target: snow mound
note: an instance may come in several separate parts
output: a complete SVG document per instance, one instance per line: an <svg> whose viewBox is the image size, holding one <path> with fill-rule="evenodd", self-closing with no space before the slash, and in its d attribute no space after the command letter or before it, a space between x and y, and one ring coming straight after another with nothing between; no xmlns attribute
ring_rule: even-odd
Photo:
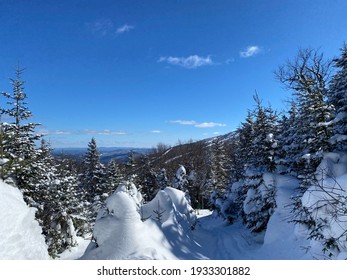
<svg viewBox="0 0 347 280"><path fill-rule="evenodd" d="M18 260L31 259L43 260L44 259L49 259L47 248L41 228L35 218L35 208L29 208L24 201L21 192L17 189L1 181L0 182L0 259L14 259Z"/></svg>
<svg viewBox="0 0 347 280"><path fill-rule="evenodd" d="M159 191L155 198L147 204L141 205L140 203L142 199L137 191L133 184L130 189L124 185L120 185L117 189L106 201L106 209L99 214L94 229L93 236L94 240L89 245L81 259L175 259L184 258L184 254L188 252L194 252L187 247L191 243L189 234L196 221L196 217L193 210L185 198L185 194L181 191L175 189L169 188Z"/></svg>
<svg viewBox="0 0 347 280"><path fill-rule="evenodd" d="M277 186L276 199L276 207L268 222L266 231L264 236L264 240L262 245L254 255L255 258L260 259L278 259L283 260L290 259L294 259L298 260L303 259L311 259L311 257L304 248L309 247L309 241L306 239L307 235L306 231L300 235L297 227L294 223L290 223L291 209L289 206L291 203L291 197L295 192L299 184L298 180L290 176L272 174L272 177L268 176L266 177L266 181L271 182L272 180L272 184Z"/></svg>
<svg viewBox="0 0 347 280"><path fill-rule="evenodd" d="M163 190L159 191L154 199L150 202L142 206L141 211L145 217L150 217L155 220L162 224L162 227L166 227L166 225L176 225L183 228L186 232L195 225L196 221L196 217L195 213L193 209L187 201L185 193L175 188L168 187Z"/></svg>

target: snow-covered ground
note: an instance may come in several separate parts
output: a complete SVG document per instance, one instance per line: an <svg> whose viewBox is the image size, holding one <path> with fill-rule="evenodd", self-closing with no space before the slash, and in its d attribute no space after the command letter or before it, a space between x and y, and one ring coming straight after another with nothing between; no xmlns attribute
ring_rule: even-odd
<svg viewBox="0 0 347 280"><path fill-rule="evenodd" d="M84 254L83 251L87 242L82 243L78 255L73 251L71 255L67 254L61 257L65 259L78 258L79 253L83 259L108 259L112 258L133 259L241 259L290 259L294 260L324 258L320 250L312 250L312 243L306 239L307 234L299 231L293 223L289 223L290 211L289 205L291 196L297 186L298 182L290 176L274 176L278 188L276 200L278 206L270 219L267 231L262 234L253 234L239 221L232 225L215 216L208 210L194 210L190 209L183 193L175 189L169 188L158 193L157 197L138 211L136 204L138 194L133 186L132 194L127 193L125 189L118 190L107 202L108 207L107 214L99 217L95 227L96 243L92 241ZM192 224L194 229L189 229ZM128 214L124 217L124 211Z"/></svg>
<svg viewBox="0 0 347 280"><path fill-rule="evenodd" d="M251 260L296 260L325 259L321 245L318 241L307 240L307 231L289 222L291 216L290 199L299 183L293 177L276 175L272 177L278 187L276 198L276 202L278 206L269 221L267 231L262 234L253 234L239 221L231 225L219 218L214 216L209 210L195 210L195 212L186 212L191 219L195 214L197 218L194 230L187 229L189 218L181 213L187 206L183 192L171 188L161 192L152 202L148 204L142 212L145 218L152 216L143 223L135 208L128 212L130 220L124 222L107 223L108 226L114 226L114 232L104 244L97 248L92 244L82 258L86 259L99 257L104 258L112 258L112 249L122 245L123 255L115 257L135 259L141 258L152 259L222 259ZM116 229L122 223L128 223L128 231L121 233L127 236L122 239ZM138 231L134 230L139 222L143 227ZM160 223L157 219L160 212L163 212ZM64 258L79 257L75 254L68 255ZM120 207L124 210L132 204ZM82 243L82 248L87 244ZM343 258L344 253L338 258ZM96 228L100 227L97 222ZM97 250L102 253L96 254ZM129 243L126 247L124 243ZM83 250L79 250L81 255ZM110 208L111 212L115 210Z"/></svg>
<svg viewBox="0 0 347 280"><path fill-rule="evenodd" d="M290 176L268 174L264 180L272 180L277 187L276 198L276 207L268 223L267 230L261 234L251 233L240 220L231 225L214 215L208 210L192 210L184 193L174 188L167 188L158 192L157 196L150 202L143 205L141 195L133 184L122 185L107 199L105 209L101 210L97 218L92 239L86 240L80 238L77 246L60 255L60 259L178 259L192 260L196 259L259 260L266 259L281 260L326 259L322 252L322 244L315 240L308 240L308 230L289 222L292 215L289 205L299 182ZM0 181L0 259L48 259L47 249L39 226L34 217L35 211L27 207L19 190ZM336 194L345 198L347 182L347 157L330 154L320 165L327 173L321 178L322 186L329 189L336 183L341 187ZM328 236L336 232L336 220L330 217L330 205L312 209L314 214L326 218L331 221L322 233ZM303 205L316 204L327 194L313 185L302 198ZM345 244L342 239L340 243L341 252L333 255L333 259L347 259ZM341 234L341 226L346 230L347 219L343 216L338 219L340 228L337 234Z"/></svg>

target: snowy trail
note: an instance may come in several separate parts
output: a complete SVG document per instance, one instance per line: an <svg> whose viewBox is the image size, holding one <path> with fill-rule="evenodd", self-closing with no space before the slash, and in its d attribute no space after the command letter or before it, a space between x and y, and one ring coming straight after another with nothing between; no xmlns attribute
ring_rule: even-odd
<svg viewBox="0 0 347 280"><path fill-rule="evenodd" d="M237 223L233 225L229 225L217 218L210 216L209 216L199 219L199 226L194 233L195 241L200 244L202 252L208 259L252 259L252 252L261 246L262 237L254 236L245 230L241 223Z"/></svg>
<svg viewBox="0 0 347 280"><path fill-rule="evenodd" d="M276 196L277 207L274 213L269 220L267 231L262 234L251 234L240 221L230 225L217 218L210 216L206 216L199 219L199 225L194 232L194 239L200 244L202 252L208 259L236 259L240 260L247 259L312 259L312 255L308 254L305 250L309 245L307 240L296 231L294 223L289 223L288 221L291 214L288 205L291 203L290 198L294 191L297 185L297 181L291 177L287 176L277 176L273 178L278 188Z"/></svg>

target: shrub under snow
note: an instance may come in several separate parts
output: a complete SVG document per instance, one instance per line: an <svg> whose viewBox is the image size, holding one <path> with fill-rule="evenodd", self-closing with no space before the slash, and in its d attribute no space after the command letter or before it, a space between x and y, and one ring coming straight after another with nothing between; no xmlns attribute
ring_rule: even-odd
<svg viewBox="0 0 347 280"><path fill-rule="evenodd" d="M116 191L106 200L106 208L100 212L96 221L93 234L94 239L90 244L81 259L175 259L179 258L178 248L172 244L172 240L183 242L189 238L189 232L195 220L193 212L185 198L185 194L181 191L170 188L160 191L152 201L145 205L141 205L141 196L134 185L130 183L120 185Z"/></svg>

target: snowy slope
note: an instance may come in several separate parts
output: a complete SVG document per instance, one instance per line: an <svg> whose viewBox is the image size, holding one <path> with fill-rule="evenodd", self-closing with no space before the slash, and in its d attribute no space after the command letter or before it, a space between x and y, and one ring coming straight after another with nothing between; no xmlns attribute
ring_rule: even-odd
<svg viewBox="0 0 347 280"><path fill-rule="evenodd" d="M18 189L6 184L2 181L0 181L0 259L14 259L18 260L31 259L49 259L47 249L41 228L35 218L35 212L34 208L29 208L24 202L22 194Z"/></svg>

